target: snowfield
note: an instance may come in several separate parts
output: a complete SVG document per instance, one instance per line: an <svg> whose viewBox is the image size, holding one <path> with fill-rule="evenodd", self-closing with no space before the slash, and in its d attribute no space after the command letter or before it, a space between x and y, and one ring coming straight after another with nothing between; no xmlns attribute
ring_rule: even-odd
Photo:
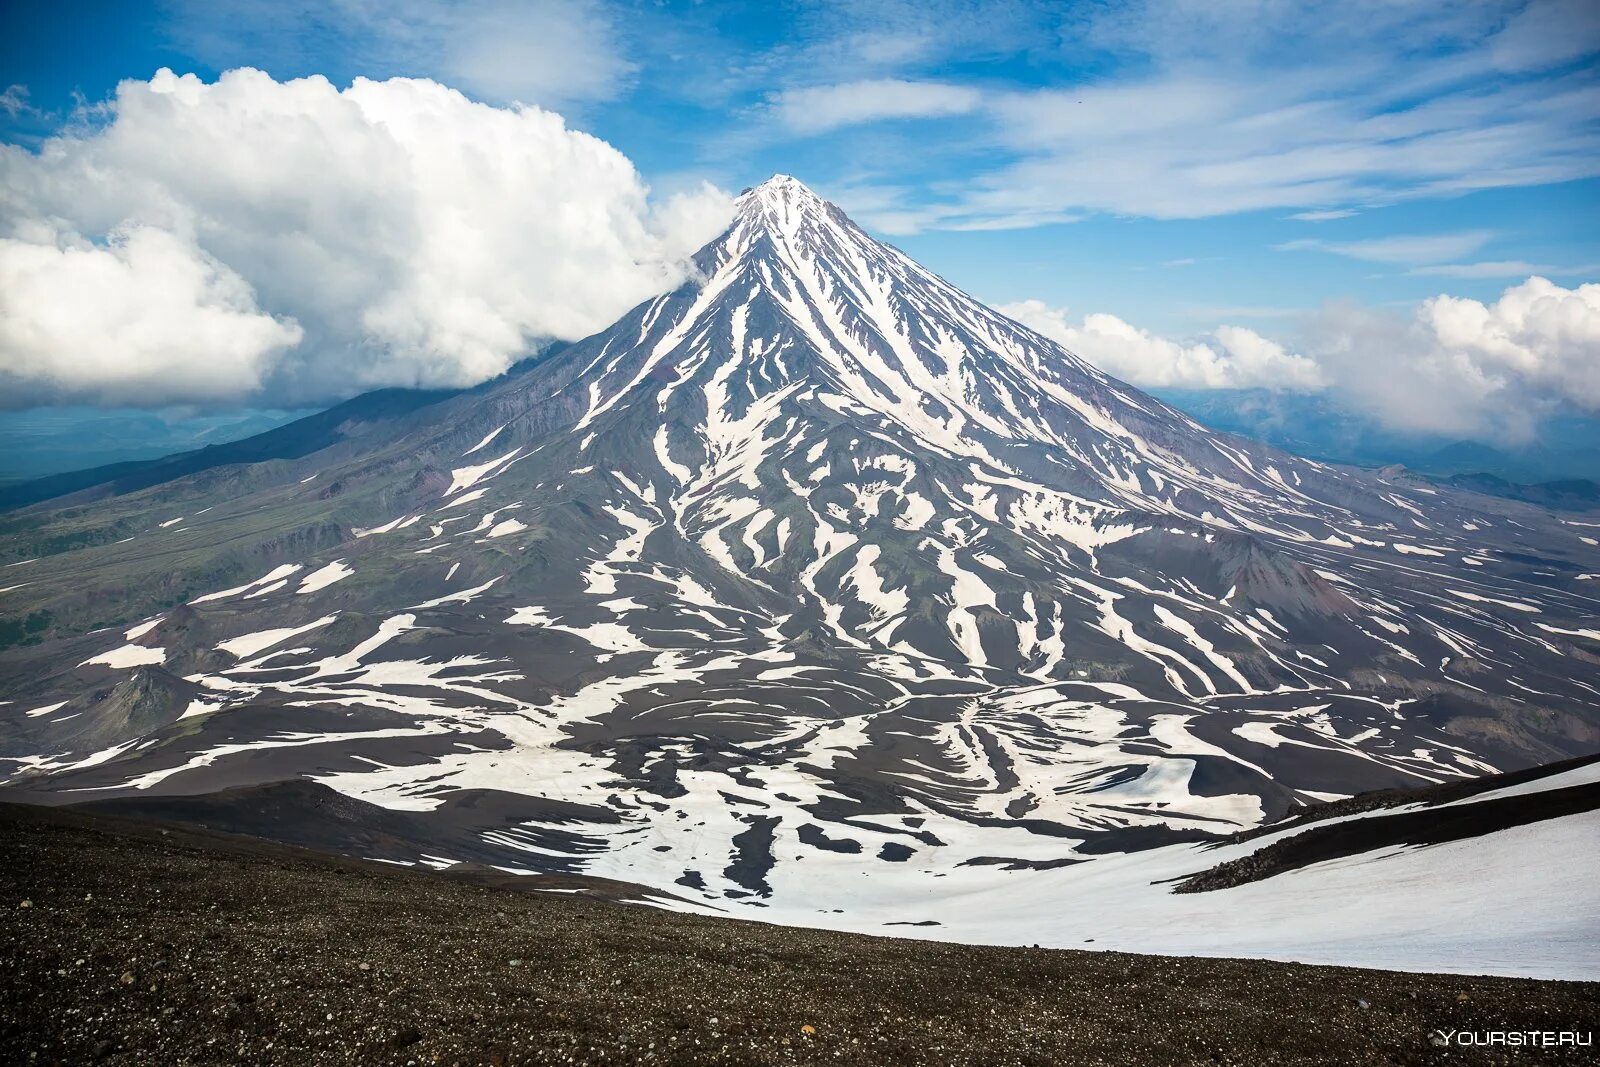
<svg viewBox="0 0 1600 1067"><path fill-rule="evenodd" d="M6 610L50 622L0 663L0 783L52 802L211 793L308 778L404 821L406 834L348 832L339 848L386 862L593 875L647 886L663 906L803 925L999 944L1044 944L1555 977L1600 977L1596 806L1550 807L1554 780L1509 797L1538 815L1507 823L1479 796L1476 831L1427 844L1407 837L1205 893L1172 893L1174 881L1317 830L1287 827L1242 843L1229 837L1313 805L1373 790L1413 790L1591 753L1600 710L1600 553L1547 511L1372 472L1332 468L1208 430L978 302L865 232L794 179L780 176L742 195L730 229L698 253L695 280L636 307L611 327L499 380L306 456L179 480L148 498L110 496L63 519L39 518L39 544L84 544L33 560ZM175 556L80 534L83 523L144 529L178 511L207 518ZM1393 810L1352 816L1380 841L1397 825Z"/></svg>

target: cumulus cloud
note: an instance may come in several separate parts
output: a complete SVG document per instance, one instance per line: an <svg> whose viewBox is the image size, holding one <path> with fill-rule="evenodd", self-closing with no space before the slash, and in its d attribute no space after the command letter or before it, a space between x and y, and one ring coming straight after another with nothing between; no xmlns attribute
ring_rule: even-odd
<svg viewBox="0 0 1600 1067"><path fill-rule="evenodd" d="M1317 391L1327 384L1317 363L1247 328L1222 325L1206 340L1182 343L1162 338L1106 312L1085 315L1081 324L1073 324L1064 309L1053 308L1036 299L998 306L1000 311L1057 342L1111 374L1133 384L1149 388L1229 389L1264 388L1294 391Z"/></svg>
<svg viewBox="0 0 1600 1067"><path fill-rule="evenodd" d="M875 79L838 84L787 90L777 94L769 101L773 114L792 132L810 134L885 119L928 118L963 114L976 110L983 96L973 88L936 82Z"/></svg>
<svg viewBox="0 0 1600 1067"><path fill-rule="evenodd" d="M731 200L707 185L654 204L633 165L617 150L535 107L490 107L428 80L356 81L342 92L320 76L284 83L245 68L207 82L162 71L148 82L123 82L100 125L63 132L34 151L0 145L0 225L7 281L0 349L11 404L53 399L173 401L243 399L302 405L385 385L455 386L476 383L502 371L543 339L581 337L607 325L630 306L686 278L685 256L731 218ZM82 314L84 291L71 280L98 277L119 299L101 313ZM114 368L99 385L81 371L88 354Z"/></svg>
<svg viewBox="0 0 1600 1067"><path fill-rule="evenodd" d="M1493 437L1515 442L1531 438L1544 418L1563 411L1600 412L1600 285L1588 284L1569 290L1541 277L1532 277L1488 303L1442 295L1426 300L1410 316L1340 304L1327 306L1307 324L1307 340L1347 401L1392 426L1437 434Z"/></svg>
<svg viewBox="0 0 1600 1067"><path fill-rule="evenodd" d="M660 252L665 262L675 265L686 261L703 246L727 227L733 215L734 201L731 194L704 180L669 195L652 206L650 214L650 228L660 242Z"/></svg>
<svg viewBox="0 0 1600 1067"><path fill-rule="evenodd" d="M104 247L69 237L59 243L0 238L0 352L5 355L0 381L49 382L64 394L103 402L137 404L148 399L168 400L175 379L184 399L202 401L232 398L242 386L254 389L274 357L301 341L300 325L260 312L250 286L237 274L191 244L165 230L137 227L113 233Z"/></svg>
<svg viewBox="0 0 1600 1067"><path fill-rule="evenodd" d="M1600 284L1587 284L1568 290L1538 276L1505 291L1494 304L1441 295L1424 302L1418 318L1431 330L1441 349L1459 353L1487 377L1505 375L1552 397L1563 398L1590 410L1600 410Z"/></svg>
<svg viewBox="0 0 1600 1067"><path fill-rule="evenodd" d="M1115 376L1147 388L1233 389L1258 388L1329 394L1390 427L1418 433L1496 438L1514 442L1530 439L1543 419L1563 411L1600 412L1600 283L1568 289L1536 275L1506 290L1493 303L1442 295L1424 301L1408 314L1339 302L1325 306L1301 323L1293 348L1247 329L1223 325L1206 338L1185 343L1163 338L1108 314L1088 314L1077 324L1063 311L1035 299L1001 306L999 310L1060 343Z"/></svg>

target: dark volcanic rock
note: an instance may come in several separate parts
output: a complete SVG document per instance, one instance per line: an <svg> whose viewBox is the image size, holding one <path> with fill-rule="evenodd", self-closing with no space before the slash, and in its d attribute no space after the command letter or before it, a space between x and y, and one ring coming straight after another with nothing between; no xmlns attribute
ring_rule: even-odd
<svg viewBox="0 0 1600 1067"><path fill-rule="evenodd" d="M1600 1014L1600 985L1372 971L1228 960L965 946L831 933L677 915L592 899L490 887L200 831L155 828L57 810L0 806L0 1061L15 1063L374 1065L723 1064L988 1065L1379 1064L1438 1062L1435 1030L1591 1030ZM1547 1051L1450 1048L1448 1064L1579 1062Z"/></svg>

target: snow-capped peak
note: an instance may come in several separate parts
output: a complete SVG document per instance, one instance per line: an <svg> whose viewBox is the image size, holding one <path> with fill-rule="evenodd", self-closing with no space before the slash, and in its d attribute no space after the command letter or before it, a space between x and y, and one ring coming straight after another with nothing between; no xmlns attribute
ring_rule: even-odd
<svg viewBox="0 0 1600 1067"><path fill-rule="evenodd" d="M103 529L142 521L141 538L180 537L183 550L23 551L81 533L82 507L1 545L14 559L42 555L7 611L70 610L84 627L110 613L154 623L7 650L0 685L26 714L0 719L0 781L26 777L29 790L189 795L259 781L263 765L402 812L424 841L385 837L385 857L636 880L691 906L881 928L919 900L957 937L1014 939L1058 920L1061 900L1116 901L1124 946L1197 911L1159 880L1215 866L1180 844L1128 858L1108 851L1253 825L1332 795L1434 782L1580 749L1594 722L1593 647L1592 546L1534 508L1487 511L1478 497L1330 468L1209 431L979 302L867 233L791 176L746 191L731 227L697 254L695 279L638 306L611 327L489 385L293 462L287 484L271 465L210 473L163 489L160 515L111 501ZM1537 920L1575 953L1593 940L1576 903L1594 879L1569 878L1554 897L1537 878L1513 902L1555 901ZM1297 872L1279 895L1235 887L1293 923L1376 882L1329 882L1308 907ZM1448 864L1391 868L1437 895L1476 859L1454 841ZM1370 909L1352 908L1336 923L1388 951L1397 933L1370 934ZM1225 927L1232 951L1277 949L1252 935L1254 912ZM1095 908L1087 920L1053 927L1065 945L1112 922ZM1505 895L1457 900L1457 913L1479 923ZM205 529L170 530L173 500ZM1566 849L1590 824L1548 838ZM247 559L282 561L263 577Z"/></svg>
<svg viewBox="0 0 1600 1067"><path fill-rule="evenodd" d="M745 237L753 237L764 234L784 243L800 240L815 246L822 230L854 228L840 209L791 176L779 174L742 193L737 202L736 232Z"/></svg>
<svg viewBox="0 0 1600 1067"><path fill-rule="evenodd" d="M826 206L827 202L797 178L786 174L775 174L761 183L742 192L741 201L747 202L753 200L769 204L782 201L793 202L812 202Z"/></svg>

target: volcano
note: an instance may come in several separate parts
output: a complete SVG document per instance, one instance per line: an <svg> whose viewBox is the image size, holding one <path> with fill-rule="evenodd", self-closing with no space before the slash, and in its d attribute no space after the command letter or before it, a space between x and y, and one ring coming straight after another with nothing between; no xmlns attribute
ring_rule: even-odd
<svg viewBox="0 0 1600 1067"><path fill-rule="evenodd" d="M1516 865L1597 822L1591 809L1407 852L1318 876L1316 866L1213 893L1173 894L1165 882L1212 867L1230 835L1371 789L1412 790L1582 755L1600 748L1600 521L1435 486L1399 473L1336 468L1208 429L977 301L865 232L795 179L780 175L740 196L732 226L695 256L691 281L486 386L382 418L320 421L311 451L193 469L126 493L110 482L3 516L8 650L0 654L0 772L13 799L172 813L388 861L627 881L664 906L883 932L885 924L935 925L962 939L1232 950L1349 962L1449 963L1445 948L1415 957L1369 951L1415 931L1404 909L1376 919L1368 897L1417 880L1457 881L1478 854ZM1558 894L1522 913L1559 941L1593 912ZM1307 913L1251 940L1239 923L1298 901ZM1159 925L1242 915L1206 945L1193 928L1162 942ZM1538 780L1567 789L1596 779L1589 764ZM1504 835L1545 833L1523 853Z"/></svg>

